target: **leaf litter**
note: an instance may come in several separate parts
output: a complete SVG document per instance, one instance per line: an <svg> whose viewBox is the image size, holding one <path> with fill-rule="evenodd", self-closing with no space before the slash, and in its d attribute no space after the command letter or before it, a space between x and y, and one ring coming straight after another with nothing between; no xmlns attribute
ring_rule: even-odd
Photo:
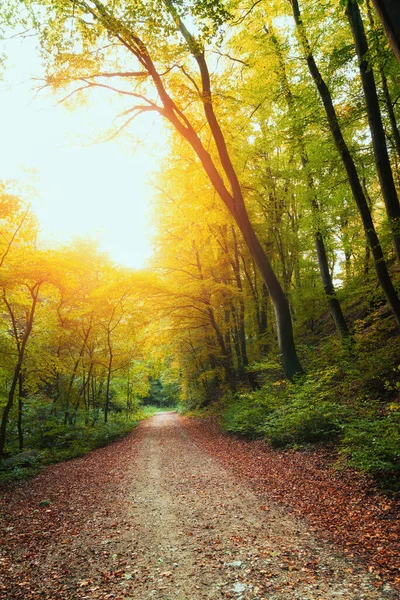
<svg viewBox="0 0 400 600"><path fill-rule="evenodd" d="M8 484L0 496L0 598L10 600L122 600L131 599L194 600L232 598L239 600L343 599L354 600L399 597L389 580L396 584L394 552L393 559L382 572L367 569L360 561L347 558L327 540L332 539L330 521L326 527L312 515L331 510L333 499L324 505L323 471L327 467L322 456L302 459L293 455L293 463L283 464L279 452L275 457L258 443L247 443L224 436L210 423L203 425L168 413L146 421L123 440L78 459L49 467L32 481ZM340 523L341 547L349 540L348 554L361 555L354 534L347 534L345 525ZM344 478L343 485L348 495L338 494L352 508L356 495L349 496L352 483ZM314 487L314 493L305 520L306 491ZM383 550L375 550L386 558L386 543L378 536L375 541ZM371 514L373 504L366 504L366 515ZM319 528L318 535L313 532L310 524ZM291 512L283 505L292 502ZM394 546L398 542L393 536L389 539ZM296 463L302 470L296 475ZM331 495L337 492L332 483ZM321 479L318 491L314 486ZM292 490L286 497L284 489Z"/></svg>

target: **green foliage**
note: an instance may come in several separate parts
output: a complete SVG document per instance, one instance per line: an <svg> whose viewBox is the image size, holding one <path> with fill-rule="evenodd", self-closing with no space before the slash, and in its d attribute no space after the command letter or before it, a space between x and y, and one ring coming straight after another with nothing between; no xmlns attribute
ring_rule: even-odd
<svg viewBox="0 0 400 600"><path fill-rule="evenodd" d="M315 363L327 362L329 353L335 357L335 365L318 370L314 367L312 373L293 383L277 381L275 385L268 383L259 390L238 396L222 410L221 424L226 431L250 438L262 438L273 447L279 448L296 447L312 444L335 443L343 460L338 461L339 466L352 466L377 478L384 486L396 487L400 465L400 405L397 400L399 387L399 366L390 368L391 352L395 356L396 350L391 343L372 349L372 344L376 342L376 330L373 324L363 336L365 352L353 353L358 350L357 346L336 355L329 339L321 345Z"/></svg>
<svg viewBox="0 0 400 600"><path fill-rule="evenodd" d="M8 27L19 4L29 8L47 66L45 81L63 99L90 100L90 90L113 92L117 115L128 117L119 132L148 110L166 116L184 138L171 136L172 155L164 161L157 187L160 193L154 213L158 231L153 262L148 274L132 273L116 267L86 243L51 253L37 251L34 220L19 200L7 194L0 184L0 253L2 300L0 331L0 405L7 429L0 450L15 455L18 447L18 403L22 404L22 424L25 446L41 452L40 462L74 457L119 437L135 423L139 399L163 409L173 407L181 398L188 408L208 407L227 397L222 423L226 430L243 436L261 437L276 447L337 441L350 463L376 475L398 470L398 414L390 404L400 390L399 371L393 372L400 359L400 343L376 277L346 173L327 123L326 115L304 59L311 46L335 108L389 265L394 251L368 131L368 121L352 36L344 11L346 0L300 3L304 28L296 38L289 3L275 3L269 12L256 1L249 11L242 5L209 0L94 3L83 1L73 6L63 0L9 0L3 18ZM250 251L223 205L215 201L224 180L237 187L231 169L236 170L252 224L270 262L263 272L274 271L288 300L295 325L295 335L308 375L293 383L282 382L273 305ZM378 76L383 119L388 139L396 140L399 88L398 65L385 46L384 34L370 16L368 60ZM329 312L320 271L331 273L355 344L339 343ZM318 264L315 237L323 239L327 260L324 268ZM260 391L250 391L249 363L264 385ZM398 165L400 152L392 141L389 152L394 168ZM30 468L20 456L12 468L17 475ZM231 213L237 218L242 196L235 191ZM222 136L229 155L224 158L214 141ZM198 89L209 79L204 60L209 63L210 91ZM153 373L151 356L164 367ZM366 25L368 5L359 0ZM213 111L219 127L207 126ZM229 208L229 189L221 197ZM10 380L21 384L10 392ZM229 22L229 36L222 35ZM207 173L198 166L208 164Z"/></svg>
<svg viewBox="0 0 400 600"><path fill-rule="evenodd" d="M124 436L137 426L139 421L155 414L157 407L145 407L138 410L131 418L127 419L125 415L113 415L110 421L106 424L99 420L86 424L84 418L79 414L76 422L72 425L67 425L53 417L43 421L39 427L35 427L33 423L27 423L29 450L18 454L15 444L7 447L11 456L0 462L0 482L14 480L34 476L46 465L78 457L83 455L97 448L104 446L117 440Z"/></svg>
<svg viewBox="0 0 400 600"><path fill-rule="evenodd" d="M263 431L265 439L274 447L283 447L291 445L325 442L335 440L339 437L347 412L333 402L326 401L321 403L304 401L306 400L300 397L279 408L265 420Z"/></svg>
<svg viewBox="0 0 400 600"><path fill-rule="evenodd" d="M325 442L335 439L340 435L343 424L350 416L349 410L329 399L331 394L330 387L332 380L337 374L335 368L324 372L320 372L305 377L295 383L276 382L276 386L269 384L264 386L262 390L240 396L228 409L224 414L222 422L225 430L238 434L253 437L262 437L272 445L278 447L292 446L298 444Z"/></svg>
<svg viewBox="0 0 400 600"><path fill-rule="evenodd" d="M349 458L349 463L362 471L367 472L379 477L387 477L399 475L400 469L400 405L392 405L387 415L377 418L368 419L364 418L352 421L346 428L342 444L342 454Z"/></svg>
<svg viewBox="0 0 400 600"><path fill-rule="evenodd" d="M273 413L274 409L279 403L279 396L272 393L272 389L268 388L268 392L265 388L255 392L242 394L235 398L233 402L229 404L222 417L222 425L225 431L239 435L251 438L263 437L263 432L266 418Z"/></svg>
<svg viewBox="0 0 400 600"><path fill-rule="evenodd" d="M179 395L180 391L178 383L174 381L173 382L163 381L162 377L157 378L150 378L150 388L147 396L143 400L144 405L156 406L156 407L169 409L175 407L179 400Z"/></svg>

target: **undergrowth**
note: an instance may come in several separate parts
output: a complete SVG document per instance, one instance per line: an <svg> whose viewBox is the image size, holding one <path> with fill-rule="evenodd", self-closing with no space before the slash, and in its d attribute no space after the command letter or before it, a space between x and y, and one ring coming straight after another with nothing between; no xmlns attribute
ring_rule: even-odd
<svg viewBox="0 0 400 600"><path fill-rule="evenodd" d="M341 346L335 337L329 336L314 346L303 344L303 359L307 366L307 375L294 382L282 380L271 381L269 375L270 364L265 362L265 379L260 389L251 391L245 389L220 404L219 414L222 427L225 431L248 438L262 439L275 448L299 448L315 444L328 444L336 446L338 453L338 465L351 466L376 478L383 487L400 489L399 477L400 473L400 344L397 336L393 335L393 325L390 319L383 322L370 316L367 321L359 320L356 324L353 342L345 347ZM257 364L257 371L262 373L263 365Z"/></svg>
<svg viewBox="0 0 400 600"><path fill-rule="evenodd" d="M15 434L7 448L7 454L4 460L0 461L0 483L28 478L36 475L47 465L72 459L84 455L97 448L105 446L123 437L136 427L140 421L160 412L160 408L152 406L142 406L129 416L111 413L109 422L105 423L98 419L86 424L83 415L78 414L75 422L67 425L55 417L50 416L30 425L26 423L27 435L23 451L18 451L17 440Z"/></svg>

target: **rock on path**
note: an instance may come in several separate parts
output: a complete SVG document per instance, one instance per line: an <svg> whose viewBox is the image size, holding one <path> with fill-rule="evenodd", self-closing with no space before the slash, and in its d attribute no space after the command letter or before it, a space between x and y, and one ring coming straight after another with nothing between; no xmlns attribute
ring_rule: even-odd
<svg viewBox="0 0 400 600"><path fill-rule="evenodd" d="M187 431L174 413L164 413L144 422L133 434L118 444L92 453L90 457L51 467L51 478L43 474L45 489L40 487L40 476L33 482L31 493L25 490L26 483L8 494L24 492L20 503L33 503L35 514L43 514L36 504L43 494L50 498L49 519L56 514L58 501L63 509L63 524L52 530L49 522L50 536L40 537L28 551L22 535L21 544L8 544L8 551L3 554L3 584L0 577L0 598L6 600L23 599L72 600L77 599L194 600L230 598L245 600L312 600L317 599L370 600L399 597L388 584L377 591L370 575L336 551L332 546L317 539L309 530L305 522L285 513L283 509L256 495L190 439ZM75 531L71 532L69 516L62 499L52 491L61 473L67 482L71 471L73 481L80 480L87 474L85 502L79 504L80 492L78 484L68 498L71 516L77 501L79 515L74 515ZM11 531L14 541L24 532L24 522L15 522ZM95 468L99 470L98 477L89 475Z"/></svg>

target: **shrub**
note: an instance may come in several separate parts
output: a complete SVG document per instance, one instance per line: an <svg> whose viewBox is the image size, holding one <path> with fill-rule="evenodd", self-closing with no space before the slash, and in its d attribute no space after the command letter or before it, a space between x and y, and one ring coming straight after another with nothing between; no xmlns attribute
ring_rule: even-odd
<svg viewBox="0 0 400 600"><path fill-rule="evenodd" d="M396 407L388 411L387 415L378 419L361 419L352 421L345 429L342 445L342 453L349 458L349 463L360 470L378 477L384 477L400 473L400 411Z"/></svg>
<svg viewBox="0 0 400 600"><path fill-rule="evenodd" d="M332 402L314 403L295 399L278 409L265 419L263 430L265 439L273 446L280 447L297 444L305 444L332 441L340 436L342 429L342 423L347 415L347 411Z"/></svg>
<svg viewBox="0 0 400 600"><path fill-rule="evenodd" d="M264 389L252 393L242 394L232 401L223 414L221 422L222 428L226 431L238 435L251 438L262 437L264 424L267 416L272 413L278 401L278 393L272 394L268 394L265 387Z"/></svg>

